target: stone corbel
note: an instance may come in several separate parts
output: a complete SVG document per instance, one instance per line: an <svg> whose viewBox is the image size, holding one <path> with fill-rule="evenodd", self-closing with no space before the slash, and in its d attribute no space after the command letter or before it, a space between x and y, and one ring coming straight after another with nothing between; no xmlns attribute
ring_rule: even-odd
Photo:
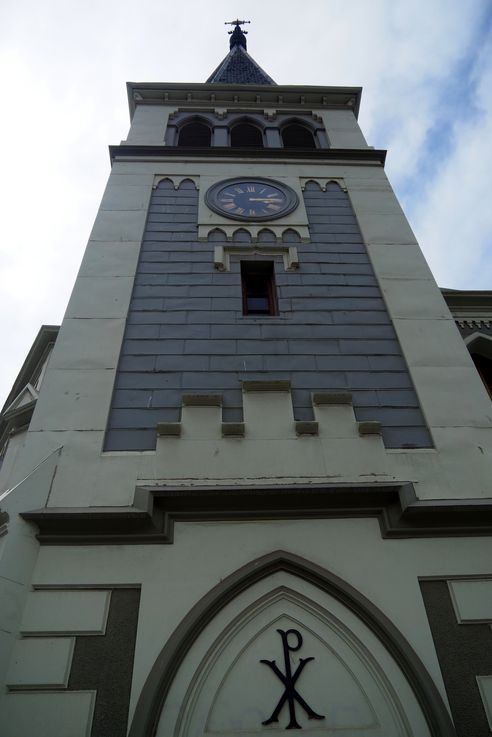
<svg viewBox="0 0 492 737"><path fill-rule="evenodd" d="M258 244L252 247L247 247L227 244L215 246L214 251L214 268L218 271L224 272L230 270L230 256L235 255L239 256L256 254L274 256L283 255L284 267L286 271L296 271L299 267L299 260L297 246L276 246L268 245L262 246Z"/></svg>
<svg viewBox="0 0 492 737"><path fill-rule="evenodd" d="M216 107L214 110L215 115L218 120L223 120L227 118L228 112L227 108L220 107Z"/></svg>

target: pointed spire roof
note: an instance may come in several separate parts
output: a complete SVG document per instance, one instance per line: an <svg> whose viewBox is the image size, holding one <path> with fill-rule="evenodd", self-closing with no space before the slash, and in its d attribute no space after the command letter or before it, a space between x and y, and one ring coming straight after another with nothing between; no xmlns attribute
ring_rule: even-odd
<svg viewBox="0 0 492 737"><path fill-rule="evenodd" d="M274 81L257 63L247 52L246 35L247 32L242 30L240 26L250 21L243 21L237 20L226 24L234 26L234 30L229 32L230 36L230 52L213 72L211 76L207 79L207 83L231 84L276 85Z"/></svg>

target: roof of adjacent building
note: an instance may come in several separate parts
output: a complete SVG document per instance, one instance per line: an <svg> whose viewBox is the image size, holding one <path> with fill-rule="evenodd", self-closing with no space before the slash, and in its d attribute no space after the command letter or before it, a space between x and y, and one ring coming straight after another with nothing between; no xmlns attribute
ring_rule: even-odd
<svg viewBox="0 0 492 737"><path fill-rule="evenodd" d="M274 81L259 65L248 53L246 49L246 37L240 26L238 21L230 37L230 51L208 79L206 83L270 85L276 85Z"/></svg>

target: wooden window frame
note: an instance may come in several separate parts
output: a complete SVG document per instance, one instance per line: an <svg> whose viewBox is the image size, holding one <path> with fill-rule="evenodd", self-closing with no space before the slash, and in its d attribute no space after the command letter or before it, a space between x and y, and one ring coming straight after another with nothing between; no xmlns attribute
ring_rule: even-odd
<svg viewBox="0 0 492 737"><path fill-rule="evenodd" d="M278 315L277 301L275 281L274 261L240 261L241 271L242 301L243 315L246 316L266 317ZM251 284L255 277L265 281L265 286L264 295L268 302L268 311L257 311L249 309L248 300L248 283Z"/></svg>

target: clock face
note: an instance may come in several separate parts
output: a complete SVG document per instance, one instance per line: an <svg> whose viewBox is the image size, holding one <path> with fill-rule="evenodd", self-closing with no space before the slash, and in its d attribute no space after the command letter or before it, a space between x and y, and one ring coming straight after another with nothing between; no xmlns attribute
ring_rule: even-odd
<svg viewBox="0 0 492 737"><path fill-rule="evenodd" d="M285 185L267 179L251 178L252 179L239 178L225 181L211 187L206 194L206 201L208 206L215 211L228 218L239 220L269 220L281 217L292 211L298 205L298 198L294 191Z"/></svg>

